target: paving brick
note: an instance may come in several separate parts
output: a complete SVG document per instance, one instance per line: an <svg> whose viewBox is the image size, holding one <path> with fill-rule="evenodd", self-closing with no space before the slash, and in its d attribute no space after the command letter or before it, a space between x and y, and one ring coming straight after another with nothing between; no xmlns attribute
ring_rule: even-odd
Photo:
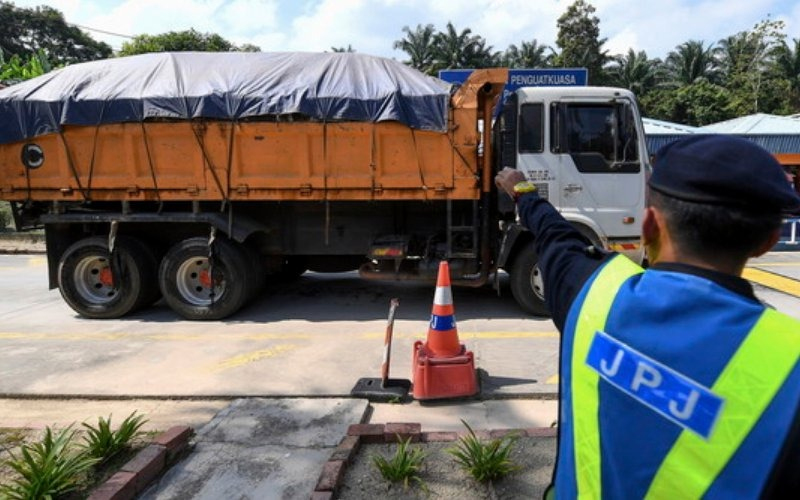
<svg viewBox="0 0 800 500"><path fill-rule="evenodd" d="M477 430L473 429L474 434L479 440L484 441L491 439L490 431L486 430ZM457 434L460 436L469 436L469 431L462 431Z"/></svg>
<svg viewBox="0 0 800 500"><path fill-rule="evenodd" d="M330 460L341 460L348 464L351 462L357 453L360 446L360 436L345 436L334 451L329 459Z"/></svg>
<svg viewBox="0 0 800 500"><path fill-rule="evenodd" d="M456 441L458 437L458 432L426 432L421 434L421 442L449 442Z"/></svg>
<svg viewBox="0 0 800 500"><path fill-rule="evenodd" d="M131 472L136 475L135 482L135 487L137 492L141 491L152 481L160 475L164 468L166 463L166 447L152 444L142 450L132 459L124 465L121 470L127 472Z"/></svg>
<svg viewBox="0 0 800 500"><path fill-rule="evenodd" d="M537 428L532 428L526 429L527 436L532 437L557 437L557 428L553 427L539 427Z"/></svg>
<svg viewBox="0 0 800 500"><path fill-rule="evenodd" d="M119 471L112 476L99 486L93 490L87 500L129 500L134 498L136 494L135 484L136 474L132 472Z"/></svg>
<svg viewBox="0 0 800 500"><path fill-rule="evenodd" d="M340 482L343 477L345 469L345 465L344 461L338 460L328 460L323 466L315 491L327 491L334 492L338 487Z"/></svg>
<svg viewBox="0 0 800 500"><path fill-rule="evenodd" d="M398 437L404 441L410 438L411 442L415 443L420 441L421 428L421 424L417 423L386 423L384 429L384 434L385 442L390 443L398 442Z"/></svg>
<svg viewBox="0 0 800 500"><path fill-rule="evenodd" d="M193 432L192 428L187 426L175 426L156 436L152 443L153 444L161 445L165 447L167 451L167 461L170 462L188 447L189 440Z"/></svg>
<svg viewBox="0 0 800 500"><path fill-rule="evenodd" d="M311 500L329 500L333 498L333 492L331 491L314 491L311 496Z"/></svg>
<svg viewBox="0 0 800 500"><path fill-rule="evenodd" d="M495 439L503 439L501 438L516 436L521 437L527 435L526 431L517 429L498 429L489 431L490 438Z"/></svg>
<svg viewBox="0 0 800 500"><path fill-rule="evenodd" d="M362 443L368 443L372 444L385 442L384 433L384 424L354 424L349 426L347 433L348 436L359 436Z"/></svg>

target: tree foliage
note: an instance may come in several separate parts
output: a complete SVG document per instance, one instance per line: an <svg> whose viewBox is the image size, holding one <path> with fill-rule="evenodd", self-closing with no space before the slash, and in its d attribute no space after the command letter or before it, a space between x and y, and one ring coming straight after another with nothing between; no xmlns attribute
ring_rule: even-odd
<svg viewBox="0 0 800 500"><path fill-rule="evenodd" d="M800 39L795 38L790 45L784 40L776 50L775 56L776 68L779 76L786 81L790 93L788 98L790 105L795 111L800 110Z"/></svg>
<svg viewBox="0 0 800 500"><path fill-rule="evenodd" d="M703 79L696 82L676 89L658 89L641 98L643 107L649 111L645 115L658 119L697 126L701 126L729 119L734 117L730 109L731 98L730 93L727 89Z"/></svg>
<svg viewBox="0 0 800 500"><path fill-rule="evenodd" d="M17 55L12 56L7 62L0 53L0 82L14 82L31 79L51 71L54 68L41 48L37 53L31 56L26 60Z"/></svg>
<svg viewBox="0 0 800 500"><path fill-rule="evenodd" d="M691 85L703 80L710 82L716 82L720 73L720 69L716 55L717 51L713 45L706 46L704 41L690 40L681 44L669 53L665 61L665 66L667 73L668 83L676 87Z"/></svg>
<svg viewBox="0 0 800 500"><path fill-rule="evenodd" d="M588 69L590 83L595 85L604 83L605 75L603 68L609 58L608 54L602 47L606 41L605 37L600 39L599 18L594 15L596 8L582 0L576 0L557 21L558 32L556 42L561 51L555 58L555 65L563 67L584 67Z"/></svg>
<svg viewBox="0 0 800 500"><path fill-rule="evenodd" d="M495 66L500 63L500 57L486 41L482 36L472 34L472 30L468 28L460 31L449 21L444 31L436 31L433 25L418 25L413 31L407 26L403 28L405 37L395 41L393 47L408 53L409 59L406 63L415 68L432 75L442 69L479 68Z"/></svg>
<svg viewBox="0 0 800 500"><path fill-rule="evenodd" d="M404 63L427 74L434 74L434 63L436 59L436 52L435 43L436 31L433 24L422 25L418 24L416 28L412 31L408 26L403 27L404 37L394 42L393 47L406 53L410 58Z"/></svg>
<svg viewBox="0 0 800 500"><path fill-rule="evenodd" d="M248 44L239 47L217 34L211 33L201 33L193 29L181 31L173 31L156 35L145 34L136 36L132 41L123 43L119 55L125 56L156 52L175 52L190 51L213 52L248 51L261 51L258 47Z"/></svg>
<svg viewBox="0 0 800 500"><path fill-rule="evenodd" d="M0 2L0 50L7 61L16 55L22 60L30 60L42 51L53 64L60 65L106 58L112 55L112 48L105 43L96 41L78 28L67 23L60 11L47 6L32 8L20 8L9 2Z"/></svg>
<svg viewBox="0 0 800 500"><path fill-rule="evenodd" d="M774 99L775 92L779 91L781 85L775 81L779 74L778 67L773 63L785 37L783 33L784 22L767 19L758 23L752 30L736 34L720 41L722 67L725 73L725 79L728 87L734 95L734 110L736 114L745 114L763 111L773 111L781 106L781 102Z"/></svg>
<svg viewBox="0 0 800 500"><path fill-rule="evenodd" d="M435 69L474 68L490 67L498 63L498 57L487 44L485 39L478 35L473 35L471 29L467 28L459 32L452 23L448 22L445 31L437 33L434 38L434 63Z"/></svg>
<svg viewBox="0 0 800 500"><path fill-rule="evenodd" d="M509 46L502 56L502 64L510 68L540 68L552 66L553 55L552 48L541 44L535 39L529 42L523 41L519 48L514 43ZM549 49L550 53L546 53Z"/></svg>
<svg viewBox="0 0 800 500"><path fill-rule="evenodd" d="M627 54L615 56L612 63L607 67L607 80L613 85L629 89L641 97L654 88L663 74L662 62L658 59L649 59L645 51L636 52L630 48Z"/></svg>

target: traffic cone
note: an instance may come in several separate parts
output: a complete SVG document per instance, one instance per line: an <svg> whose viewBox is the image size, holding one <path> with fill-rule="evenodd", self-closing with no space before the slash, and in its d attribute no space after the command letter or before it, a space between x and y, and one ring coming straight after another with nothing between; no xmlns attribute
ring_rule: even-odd
<svg viewBox="0 0 800 500"><path fill-rule="evenodd" d="M416 399L439 399L469 396L477 394L477 384L473 353L460 343L458 337L450 282L449 265L443 260L440 264L430 323L426 342L417 341L414 345L412 365L414 371L413 394Z"/></svg>
<svg viewBox="0 0 800 500"><path fill-rule="evenodd" d="M445 260L440 263L426 346L433 357L446 357L459 355L464 348L459 342L455 319L449 271L449 265Z"/></svg>

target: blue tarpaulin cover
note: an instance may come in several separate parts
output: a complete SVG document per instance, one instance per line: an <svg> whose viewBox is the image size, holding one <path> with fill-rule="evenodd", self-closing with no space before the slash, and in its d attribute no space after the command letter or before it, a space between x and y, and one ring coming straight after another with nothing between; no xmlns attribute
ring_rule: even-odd
<svg viewBox="0 0 800 500"><path fill-rule="evenodd" d="M317 120L336 121L398 121L416 129L445 131L451 85L393 60L354 53L221 53L179 52L174 53L155 53L75 64L0 90L0 143L14 142L58 131L65 125L95 125L125 122L138 122L154 118L187 120L201 118L227 120L298 113Z"/></svg>

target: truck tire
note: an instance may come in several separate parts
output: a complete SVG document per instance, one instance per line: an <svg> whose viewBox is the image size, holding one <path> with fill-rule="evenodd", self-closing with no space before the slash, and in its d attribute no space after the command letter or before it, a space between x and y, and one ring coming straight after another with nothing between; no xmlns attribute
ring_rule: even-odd
<svg viewBox="0 0 800 500"><path fill-rule="evenodd" d="M58 269L58 280L60 293L69 306L79 314L87 318L102 319L118 318L154 301L158 294L156 277L157 263L152 253L140 241L130 237L118 236L116 240L114 258L117 262L112 266L112 257L109 253L107 237L92 237L81 239L69 247L60 258Z"/></svg>
<svg viewBox="0 0 800 500"><path fill-rule="evenodd" d="M545 304L543 283L541 274L538 264L538 256L532 241L519 251L512 264L510 271L510 285L512 294L516 301L525 312L538 316L549 316L550 314Z"/></svg>
<svg viewBox="0 0 800 500"><path fill-rule="evenodd" d="M161 291L168 305L183 318L190 320L216 320L224 318L234 313L241 308L256 287L248 271L248 255L236 243L218 237L213 244L215 255L209 260L208 238L202 237L194 237L182 241L172 247L162 259L158 275Z"/></svg>

